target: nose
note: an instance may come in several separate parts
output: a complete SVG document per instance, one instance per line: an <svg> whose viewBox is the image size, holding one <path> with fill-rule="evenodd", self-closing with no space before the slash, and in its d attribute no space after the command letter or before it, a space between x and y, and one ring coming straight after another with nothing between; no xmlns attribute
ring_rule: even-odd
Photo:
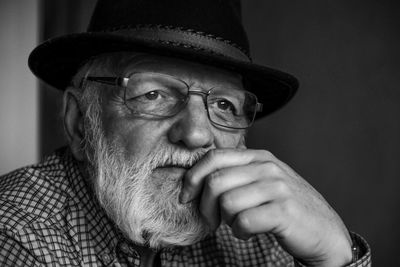
<svg viewBox="0 0 400 267"><path fill-rule="evenodd" d="M170 129L168 134L169 140L173 143L183 145L189 149L204 148L208 148L212 146L214 142L214 137L211 123L208 118L206 107L202 96L197 94L192 94L185 108L176 115L174 123Z"/></svg>

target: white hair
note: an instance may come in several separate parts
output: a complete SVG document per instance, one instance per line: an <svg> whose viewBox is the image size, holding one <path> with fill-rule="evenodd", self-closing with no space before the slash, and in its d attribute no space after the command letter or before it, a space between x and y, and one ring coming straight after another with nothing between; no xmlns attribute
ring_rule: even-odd
<svg viewBox="0 0 400 267"><path fill-rule="evenodd" d="M166 165L181 165L188 168L194 164L206 153L205 149L200 149L195 152L166 145L161 145L140 158L128 159L124 157L123 148L119 147L115 140L108 140L104 135L101 117L101 91L105 86L98 83L85 83L83 78L89 75L104 76L118 76L122 74L124 66L139 54L118 53L111 56L105 55L90 60L77 72L72 81L72 86L67 89L65 95L72 93L78 99L84 122L84 136L82 148L86 156L89 181L95 192L97 199L108 215L126 236L138 244L145 244L153 248L174 245L188 245L196 242L205 237L210 231L199 213L196 203L180 204L178 198L182 185L181 178L175 180L170 177L155 177L152 172L156 167Z"/></svg>

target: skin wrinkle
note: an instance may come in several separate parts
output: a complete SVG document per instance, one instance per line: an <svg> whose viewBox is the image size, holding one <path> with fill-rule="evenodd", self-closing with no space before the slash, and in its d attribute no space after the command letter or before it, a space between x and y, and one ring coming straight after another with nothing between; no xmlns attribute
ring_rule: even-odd
<svg viewBox="0 0 400 267"><path fill-rule="evenodd" d="M174 131L173 137L181 135L177 130L186 127L192 127L190 123L199 123L185 118L194 118L194 112L205 112L202 100L192 95L186 108L173 118L161 120L148 120L131 116L118 92L114 86L106 86L96 83L87 83L80 100L84 116L84 147L87 165L94 189L101 204L120 229L132 240L139 244L146 244L153 248L175 245L186 245L195 243L211 232L200 214L197 201L184 205L179 203L179 196L182 186L182 176L173 177L161 167L167 165L191 167L210 149L220 147L237 147L244 146L244 130L229 130L213 127L206 117L201 117L204 121L202 131L206 128L213 137L205 148L191 148L182 142L171 137L170 132ZM205 70L197 64L187 63L187 69L182 69L180 61L161 61L166 63L160 64L156 57L138 54L130 55L119 53L111 59L104 57L90 62L80 70L74 79L74 84L78 84L83 76L107 76L120 75L125 76L135 71L156 71L179 77L194 86L206 90L217 84L240 83L240 78L227 72L219 72L219 77L214 75L214 68ZM181 125L181 123L189 123L189 125ZM201 136L191 138L206 138Z"/></svg>
<svg viewBox="0 0 400 267"><path fill-rule="evenodd" d="M282 247L290 254L312 265L320 261L325 266L341 266L351 262L351 240L348 231L340 218L308 183L289 167L271 154L262 150L246 149L244 142L246 130L229 130L215 125L209 121L202 99L199 95L191 94L186 106L175 116L162 119L152 119L135 115L127 108L121 95L123 91L114 86L104 86L95 82L88 82L80 100L70 94L64 98L68 100L66 124L74 157L87 163L93 187L97 197L109 216L128 238L144 249L193 244L200 240L226 219L235 237L244 238L256 234L273 233ZM130 64L129 54L119 53L92 60L79 74L99 77L121 75L112 73L128 73L144 71L156 71L175 76L203 90L227 83L239 88L244 88L239 76L216 68L172 58L150 56L148 61L144 55L139 65ZM234 190L242 197L248 197L254 202L244 207L237 205L229 207L220 204L220 196ZM256 188L265 183L269 183L269 189L258 195L250 193L249 188ZM208 178L218 174L220 182L207 185ZM186 166L191 169L164 167L173 164ZM121 63L124 59L127 64L127 69ZM80 151L83 134L84 145ZM81 77L75 77L75 81L80 81ZM81 113L77 111L79 102ZM158 64L151 63L158 59Z"/></svg>
<svg viewBox="0 0 400 267"><path fill-rule="evenodd" d="M194 203L185 206L178 204L178 196L181 187L180 180L171 180L171 177L165 177L163 182L153 179L151 172L157 166L180 164L186 164L193 165L203 155L195 154L183 156L185 152L172 152L164 148L157 149L158 153L145 156L141 161L126 162L119 152L120 149L113 144L107 142L100 131L86 137L90 145L97 142L93 140L98 140L97 147L93 148L95 152L96 163L91 169L91 175L98 177L94 187L101 204L116 223L130 238L140 244L148 243L151 247L156 248L162 245L181 244L196 242L208 233L207 226L201 222L198 212L194 212ZM101 122L91 121L92 129L102 129L94 124ZM157 183L162 184L161 188L157 191ZM100 118L93 115L87 119ZM148 240L142 238L145 232ZM168 200L173 202L165 204ZM166 152L160 154L161 150Z"/></svg>

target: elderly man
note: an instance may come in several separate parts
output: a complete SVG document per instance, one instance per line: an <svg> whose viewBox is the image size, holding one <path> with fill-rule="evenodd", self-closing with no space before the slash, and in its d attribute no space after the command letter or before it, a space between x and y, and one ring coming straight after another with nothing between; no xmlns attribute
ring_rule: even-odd
<svg viewBox="0 0 400 267"><path fill-rule="evenodd" d="M294 171L267 151L247 149L245 144L246 132L256 118L269 114L285 104L297 90L297 81L291 75L251 63L245 34L240 21L240 6L236 1L194 0L146 1L100 0L94 12L88 32L59 37L43 43L32 52L29 61L32 71L43 80L64 92L63 120L70 147L60 149L39 164L20 169L1 178L0 223L0 266L76 266L296 266L367 266L371 263L368 245L357 235L348 231L340 218L319 193Z"/></svg>

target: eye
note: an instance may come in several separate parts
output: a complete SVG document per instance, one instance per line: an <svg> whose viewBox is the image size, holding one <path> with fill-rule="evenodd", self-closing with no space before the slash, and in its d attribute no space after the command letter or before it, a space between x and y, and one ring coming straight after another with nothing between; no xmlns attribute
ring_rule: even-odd
<svg viewBox="0 0 400 267"><path fill-rule="evenodd" d="M235 108L232 103L226 100L219 100L217 103L217 107L221 110L225 111L229 111L234 112L235 110Z"/></svg>
<svg viewBox="0 0 400 267"><path fill-rule="evenodd" d="M160 96L159 92L155 91L152 91L147 93L144 95L148 100L155 100Z"/></svg>

